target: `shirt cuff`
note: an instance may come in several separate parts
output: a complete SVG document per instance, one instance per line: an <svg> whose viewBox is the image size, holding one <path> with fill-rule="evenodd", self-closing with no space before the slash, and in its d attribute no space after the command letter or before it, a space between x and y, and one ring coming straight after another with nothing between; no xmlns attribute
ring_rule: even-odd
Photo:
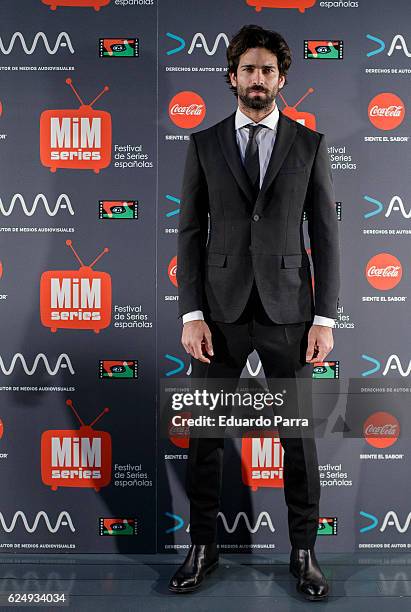
<svg viewBox="0 0 411 612"><path fill-rule="evenodd" d="M203 312L201 310L197 310L195 311L190 311L190 312L183 315L182 318L183 324L190 321L199 320L204 320Z"/></svg>
<svg viewBox="0 0 411 612"><path fill-rule="evenodd" d="M332 318L325 317L317 315L314 315L313 325L321 325L333 328L335 327L335 320Z"/></svg>

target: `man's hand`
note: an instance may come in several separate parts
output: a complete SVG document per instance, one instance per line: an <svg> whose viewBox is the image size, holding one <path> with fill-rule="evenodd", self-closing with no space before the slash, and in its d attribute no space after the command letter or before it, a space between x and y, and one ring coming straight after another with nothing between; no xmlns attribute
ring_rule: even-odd
<svg viewBox="0 0 411 612"><path fill-rule="evenodd" d="M207 324L202 320L187 321L183 326L182 338L181 341L183 346L187 353L191 355L195 358L205 363L210 363L210 359L207 358L203 352L203 350L211 356L214 355L213 350L211 332Z"/></svg>
<svg viewBox="0 0 411 612"><path fill-rule="evenodd" d="M310 363L320 362L324 361L327 355L332 349L334 345L333 339L332 328L327 326L319 325L312 325L308 334L308 343L306 355L306 361Z"/></svg>

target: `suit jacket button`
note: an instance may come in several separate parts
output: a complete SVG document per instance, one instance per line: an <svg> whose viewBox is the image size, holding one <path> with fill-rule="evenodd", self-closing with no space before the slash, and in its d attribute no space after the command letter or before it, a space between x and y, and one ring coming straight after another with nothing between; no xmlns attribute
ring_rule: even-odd
<svg viewBox="0 0 411 612"><path fill-rule="evenodd" d="M258 221L260 219L260 215L258 214L254 214L253 216L253 220L256 221Z"/></svg>

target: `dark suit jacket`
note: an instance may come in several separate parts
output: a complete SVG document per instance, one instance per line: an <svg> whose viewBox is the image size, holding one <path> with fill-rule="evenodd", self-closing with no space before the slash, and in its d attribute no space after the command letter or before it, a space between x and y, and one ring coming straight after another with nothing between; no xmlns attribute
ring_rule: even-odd
<svg viewBox="0 0 411 612"><path fill-rule="evenodd" d="M340 283L338 226L329 157L324 135L307 128L280 113L275 144L258 198L254 199L250 182L242 163L235 136L235 113L209 128L191 134L184 170L178 240L177 275L179 294L179 317L192 310L203 310L205 318L223 322L233 322L242 312L249 297L254 277L263 305L274 323L292 323L312 320L315 314L333 318L337 316L337 302ZM302 223L304 208L307 212L315 285L315 306L309 258L305 250Z"/></svg>

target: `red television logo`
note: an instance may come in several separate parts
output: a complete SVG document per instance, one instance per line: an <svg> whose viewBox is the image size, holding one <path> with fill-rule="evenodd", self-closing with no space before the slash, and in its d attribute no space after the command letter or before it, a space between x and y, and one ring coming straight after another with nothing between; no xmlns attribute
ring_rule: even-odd
<svg viewBox="0 0 411 612"><path fill-rule="evenodd" d="M317 0L246 0L248 5L254 7L257 12L259 12L264 8L285 8L298 9L299 12L304 13L306 9L314 6Z"/></svg>
<svg viewBox="0 0 411 612"><path fill-rule="evenodd" d="M254 491L261 487L279 488L283 487L283 475L284 453L279 436L270 432L256 433L255 437L243 437L241 454L242 462L242 481Z"/></svg>
<svg viewBox="0 0 411 612"><path fill-rule="evenodd" d="M47 271L42 274L40 284L40 312L42 324L55 332L60 328L73 329L90 329L97 333L108 326L111 321L112 298L111 293L111 276L105 272L97 272L92 269L95 264L110 249L106 247L89 266L85 266L73 247L70 239L65 242L71 248L81 267L77 270Z"/></svg>
<svg viewBox="0 0 411 612"><path fill-rule="evenodd" d="M109 4L111 0L42 0L43 3L50 6L51 10L56 10L57 6L82 7L94 7L95 11L99 11L101 7Z"/></svg>
<svg viewBox="0 0 411 612"><path fill-rule="evenodd" d="M78 109L47 110L42 113L40 119L40 153L41 163L53 172L60 168L93 170L96 174L111 163L112 132L111 114L105 111L97 111L92 108L93 104L110 88L106 85L90 104L85 104L72 84L72 80L68 78L66 82L71 88L81 104Z"/></svg>
<svg viewBox="0 0 411 612"><path fill-rule="evenodd" d="M294 106L289 106L286 102L280 91L279 95L285 106L282 112L287 116L292 119L313 130L316 130L316 119L314 114L306 112L297 111L297 107L310 93L314 92L314 88L309 88L306 93L302 96Z"/></svg>
<svg viewBox="0 0 411 612"><path fill-rule="evenodd" d="M70 487L93 488L97 491L110 483L112 458L111 437L108 432L93 430L93 425L110 409L106 407L90 425L85 425L75 409L71 400L67 399L66 403L73 411L81 425L80 430L50 430L43 432L41 439L41 472L42 482L54 491L59 487Z"/></svg>

